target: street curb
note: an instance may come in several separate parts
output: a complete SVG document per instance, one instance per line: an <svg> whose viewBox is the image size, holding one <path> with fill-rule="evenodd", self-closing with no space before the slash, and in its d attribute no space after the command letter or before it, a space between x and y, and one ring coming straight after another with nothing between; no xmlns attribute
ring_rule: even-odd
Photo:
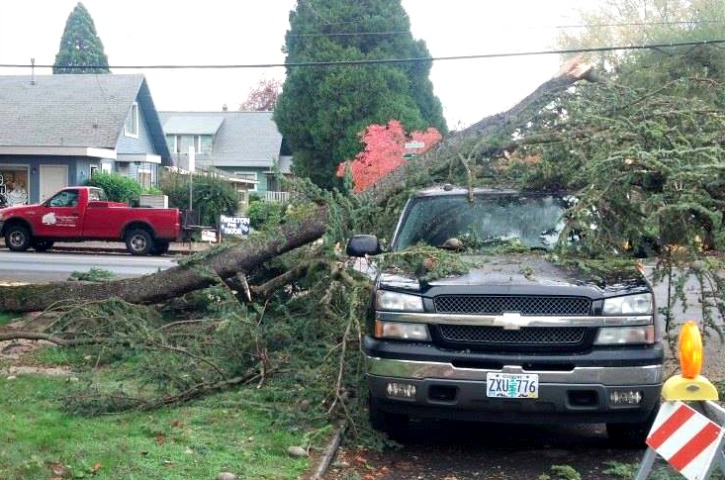
<svg viewBox="0 0 725 480"><path fill-rule="evenodd" d="M307 479L309 480L322 480L327 472L333 460L337 453L342 440L346 425L342 424L336 431L325 449L315 470L312 476Z"/></svg>

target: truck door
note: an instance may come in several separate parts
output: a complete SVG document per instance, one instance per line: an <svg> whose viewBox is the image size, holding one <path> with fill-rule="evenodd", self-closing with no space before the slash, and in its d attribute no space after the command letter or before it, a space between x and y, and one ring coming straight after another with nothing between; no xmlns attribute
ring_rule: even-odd
<svg viewBox="0 0 725 480"><path fill-rule="evenodd" d="M42 204L40 214L34 226L36 236L60 238L67 238L80 237L82 230L82 218L80 191L76 189L64 189L51 197Z"/></svg>

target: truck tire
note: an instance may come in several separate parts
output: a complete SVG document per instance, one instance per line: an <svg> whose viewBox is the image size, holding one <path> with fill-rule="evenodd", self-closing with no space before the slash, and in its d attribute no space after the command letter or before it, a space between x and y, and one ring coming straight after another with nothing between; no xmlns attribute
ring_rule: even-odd
<svg viewBox="0 0 725 480"><path fill-rule="evenodd" d="M159 256L164 254L168 252L170 247L170 242L165 240L156 240L153 247L150 251L151 255Z"/></svg>
<svg viewBox="0 0 725 480"><path fill-rule="evenodd" d="M139 228L129 231L125 238L125 242L127 250L131 255L142 256L147 255L152 252L154 245L154 241L151 234L147 231Z"/></svg>
<svg viewBox="0 0 725 480"><path fill-rule="evenodd" d="M402 438L406 436L408 432L409 420L409 416L404 414L391 413L381 410L376 399L369 397L369 418L371 426L375 429L383 432L392 438Z"/></svg>
<svg viewBox="0 0 725 480"><path fill-rule="evenodd" d="M32 246L36 252L43 252L47 251L52 248L54 242L49 240L35 240L32 242Z"/></svg>
<svg viewBox="0 0 725 480"><path fill-rule="evenodd" d="M28 228L22 225L12 225L6 229L5 238L5 243L9 250L21 252L30 248L32 241L32 237Z"/></svg>

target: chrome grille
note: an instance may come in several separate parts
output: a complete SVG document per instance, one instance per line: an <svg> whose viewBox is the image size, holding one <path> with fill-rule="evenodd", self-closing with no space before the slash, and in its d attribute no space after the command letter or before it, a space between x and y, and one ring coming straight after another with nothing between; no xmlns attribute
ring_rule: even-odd
<svg viewBox="0 0 725 480"><path fill-rule="evenodd" d="M436 313L461 314L498 315L505 313L519 313L523 315L557 316L590 315L591 301L586 297L534 296L484 296L462 295L439 295L434 298Z"/></svg>
<svg viewBox="0 0 725 480"><path fill-rule="evenodd" d="M518 330L506 330L500 327L438 324L441 337L445 342L458 343L515 346L573 346L583 343L587 329L583 327L525 327Z"/></svg>

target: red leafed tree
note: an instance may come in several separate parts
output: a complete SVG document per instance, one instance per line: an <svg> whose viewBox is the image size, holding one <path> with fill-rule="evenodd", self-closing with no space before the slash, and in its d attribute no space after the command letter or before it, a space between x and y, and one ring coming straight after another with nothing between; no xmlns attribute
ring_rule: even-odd
<svg viewBox="0 0 725 480"><path fill-rule="evenodd" d="M390 120L387 125L372 124L359 134L365 146L364 150L357 155L353 161L339 164L337 172L337 177L344 177L349 163L355 192L360 192L373 185L381 178L402 164L405 160L405 154L421 154L440 141L442 137L439 131L432 127L425 131L414 131L408 138L401 123L396 120ZM413 145L406 149L406 143Z"/></svg>
<svg viewBox="0 0 725 480"><path fill-rule="evenodd" d="M251 89L247 99L240 106L240 111L273 111L282 88L281 81L274 79L263 79L258 82L257 86Z"/></svg>

